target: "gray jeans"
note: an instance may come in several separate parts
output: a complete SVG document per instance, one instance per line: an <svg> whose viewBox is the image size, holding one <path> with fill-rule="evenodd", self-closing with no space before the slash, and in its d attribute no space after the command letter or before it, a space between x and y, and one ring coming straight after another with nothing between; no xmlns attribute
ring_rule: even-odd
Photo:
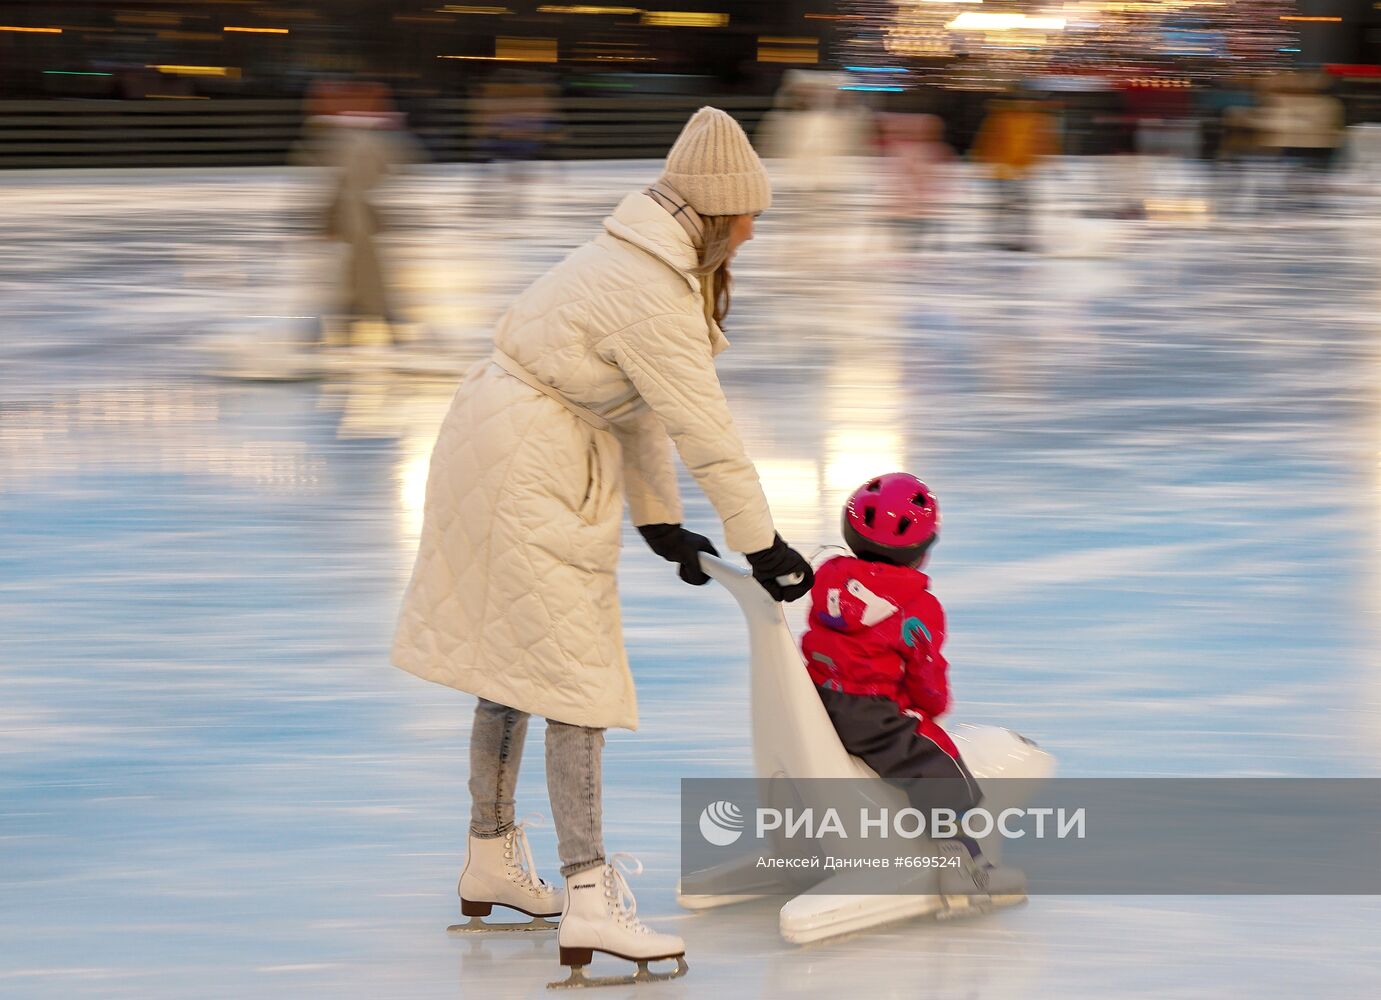
<svg viewBox="0 0 1381 1000"><path fill-rule="evenodd" d="M546 734L546 779L564 877L603 864L601 761L605 730L571 725L548 719ZM469 791L472 799L471 833L478 837L498 837L515 825L515 790L530 714L479 698L471 736Z"/></svg>

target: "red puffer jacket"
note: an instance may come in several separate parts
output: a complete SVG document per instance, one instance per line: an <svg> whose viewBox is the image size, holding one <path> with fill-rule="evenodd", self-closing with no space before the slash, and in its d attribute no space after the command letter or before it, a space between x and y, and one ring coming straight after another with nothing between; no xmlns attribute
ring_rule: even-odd
<svg viewBox="0 0 1381 1000"><path fill-rule="evenodd" d="M916 570L839 555L817 569L811 596L812 605L801 646L814 684L852 694L885 696L896 702L903 711L912 710L931 718L943 714L950 704L946 661L941 652L945 631L944 609L928 590L929 576Z"/></svg>

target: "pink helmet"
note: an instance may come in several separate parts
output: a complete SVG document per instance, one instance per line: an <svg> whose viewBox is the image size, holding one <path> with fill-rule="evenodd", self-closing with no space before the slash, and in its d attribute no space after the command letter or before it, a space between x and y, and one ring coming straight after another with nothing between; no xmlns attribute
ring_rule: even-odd
<svg viewBox="0 0 1381 1000"><path fill-rule="evenodd" d="M938 499L917 477L904 473L889 473L870 480L853 492L843 508L843 533L848 546L861 558L872 558L899 565L914 565L922 559L936 538L940 522Z"/></svg>

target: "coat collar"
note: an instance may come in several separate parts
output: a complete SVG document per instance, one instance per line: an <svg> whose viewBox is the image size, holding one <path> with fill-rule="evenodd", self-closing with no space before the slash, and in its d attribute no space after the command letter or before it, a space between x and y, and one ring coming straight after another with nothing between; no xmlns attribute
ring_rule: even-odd
<svg viewBox="0 0 1381 1000"><path fill-rule="evenodd" d="M729 342L715 321L705 282L692 272L698 262L698 252L685 228L651 197L643 192L628 194L611 215L604 220L604 227L611 235L631 244L660 259L684 278L689 286L702 299L712 356L716 356L729 346Z"/></svg>
<svg viewBox="0 0 1381 1000"><path fill-rule="evenodd" d="M697 264L698 254L688 234L670 214L646 194L640 192L627 195L611 215L604 220L604 227L611 235L634 245L658 258L678 272L694 291L699 293L701 289L699 277L691 273Z"/></svg>

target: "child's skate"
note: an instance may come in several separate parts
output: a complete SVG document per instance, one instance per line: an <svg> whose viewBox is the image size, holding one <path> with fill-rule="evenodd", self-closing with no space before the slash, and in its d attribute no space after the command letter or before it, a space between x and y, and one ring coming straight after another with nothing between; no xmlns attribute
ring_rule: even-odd
<svg viewBox="0 0 1381 1000"><path fill-rule="evenodd" d="M567 979L547 984L551 988L623 985L672 979L684 976L689 969L684 957L684 942L678 936L653 932L636 918L636 901L628 886L621 868L606 863L602 868L589 869L567 878L566 895L567 905L561 919L558 937L560 962L571 970ZM637 963L637 972L631 975L587 978L583 970L592 960L595 951ZM676 961L675 970L663 972L650 971L649 962ZM612 855L610 861L622 862L625 857L634 866L629 869L633 875L642 872L641 864L625 855Z"/></svg>
<svg viewBox="0 0 1381 1000"><path fill-rule="evenodd" d="M448 930L455 932L504 932L554 930L559 925L551 919L561 914L564 898L563 891L538 877L523 825L519 822L501 837L481 838L470 835L467 860L458 885L462 914L470 919L466 923L449 926ZM485 921L496 905L520 912L532 918L527 922L491 923Z"/></svg>
<svg viewBox="0 0 1381 1000"><path fill-rule="evenodd" d="M966 847L958 842L948 841L938 845L940 857L958 858L958 866L941 868L939 879L939 890L943 906L936 916L941 920L978 915L992 910L1016 905L1026 900L1026 877L1020 869L1010 866L990 864L980 855L976 858L971 855Z"/></svg>

